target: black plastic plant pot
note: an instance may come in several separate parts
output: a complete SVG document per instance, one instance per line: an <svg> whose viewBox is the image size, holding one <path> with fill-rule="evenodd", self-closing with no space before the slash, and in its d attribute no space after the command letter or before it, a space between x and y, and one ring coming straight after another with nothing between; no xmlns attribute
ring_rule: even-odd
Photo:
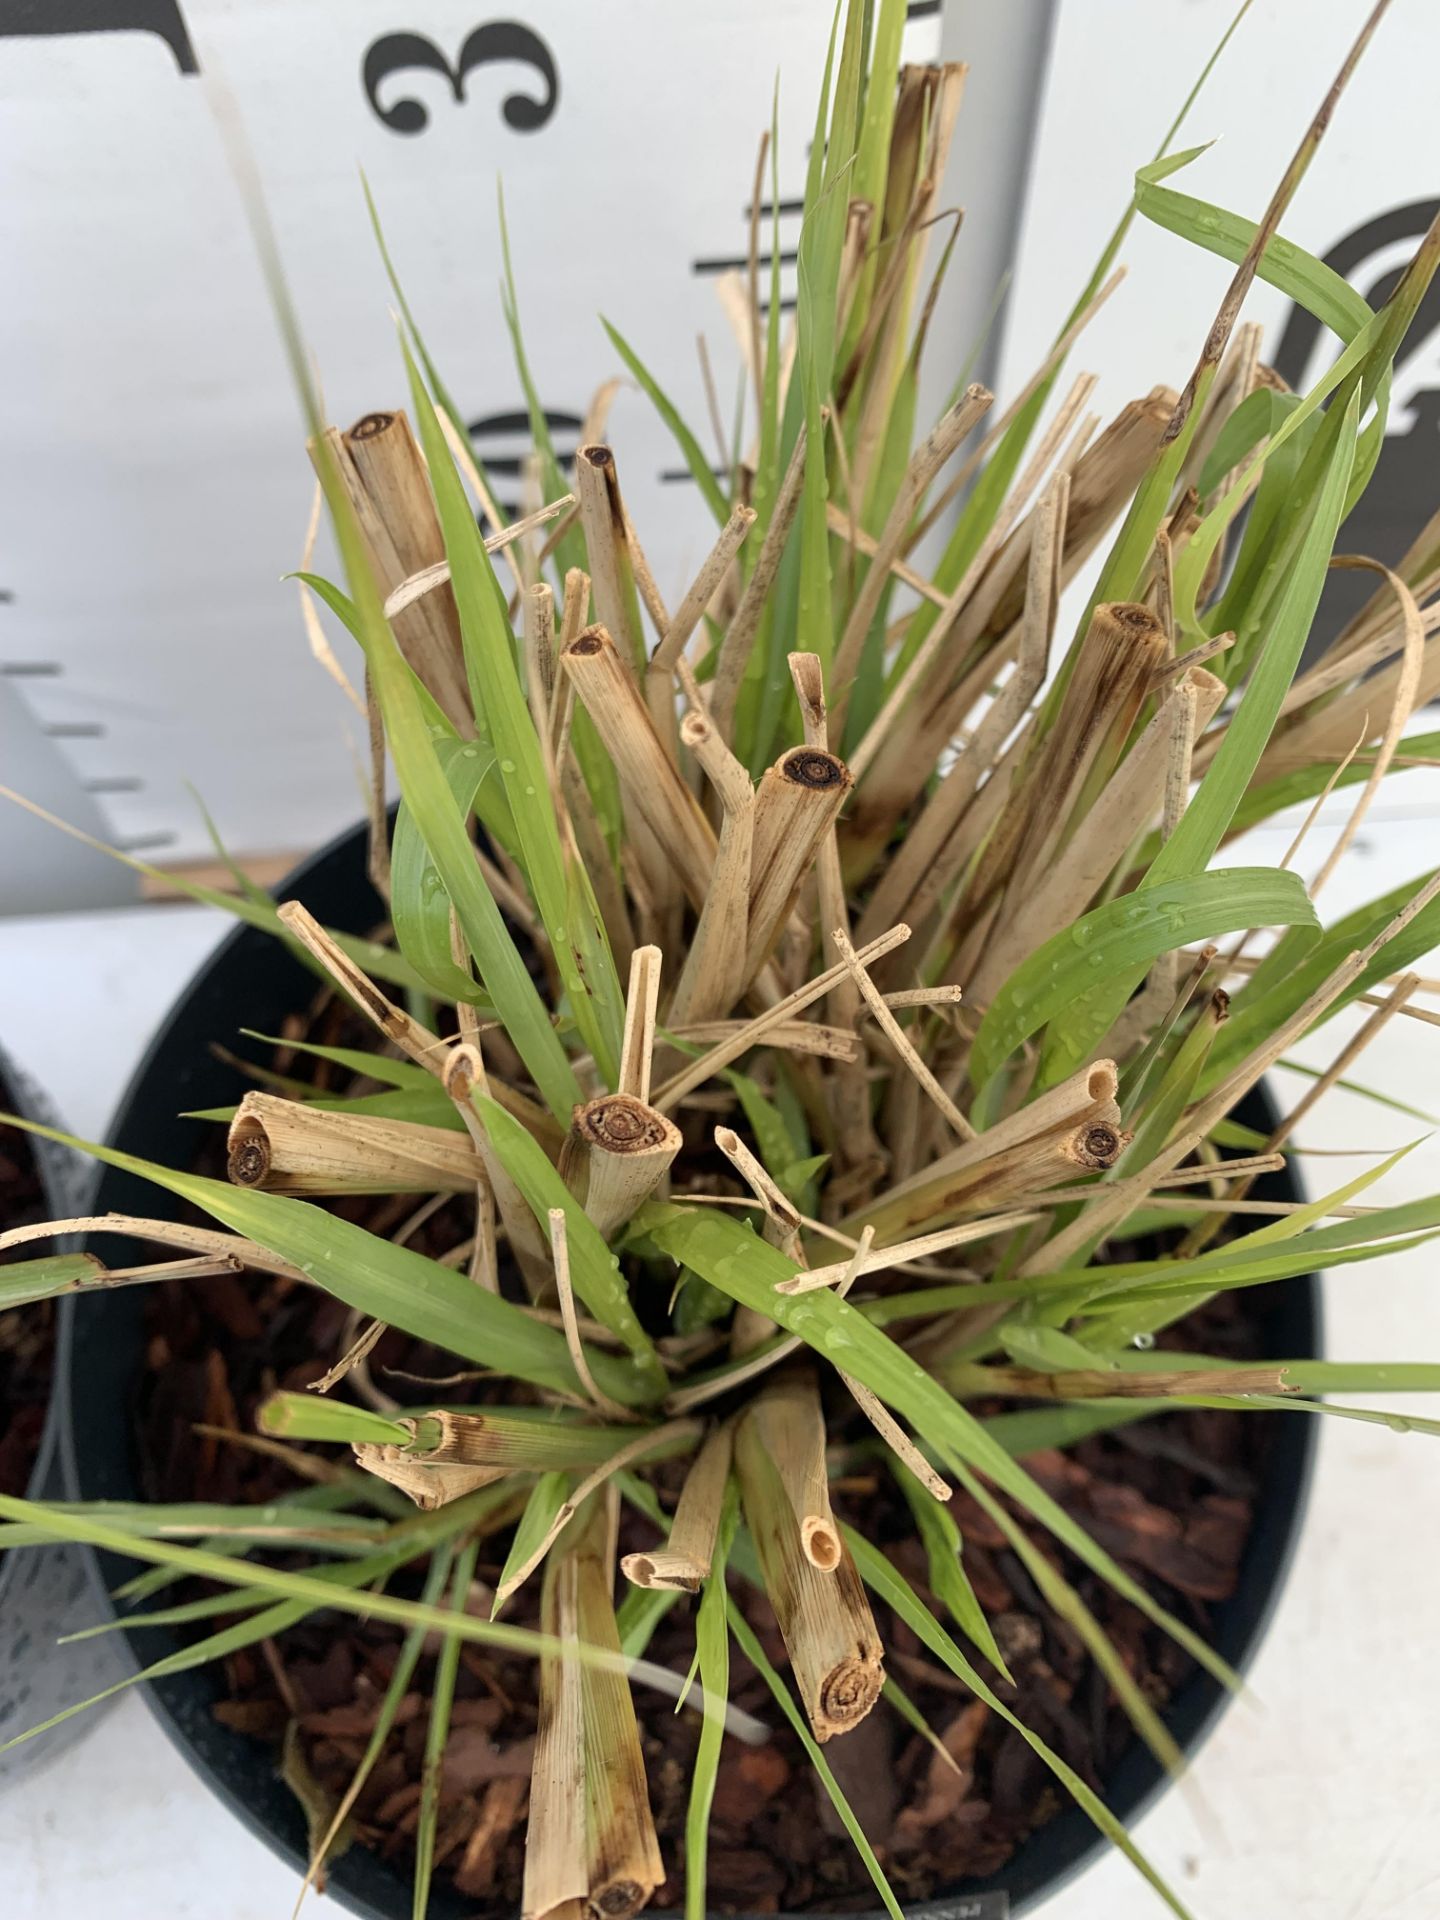
<svg viewBox="0 0 1440 1920"><path fill-rule="evenodd" d="M54 1545L18 1549L0 1555L0 1744L52 1717L67 1706L99 1691L123 1672L123 1657L110 1638L61 1646L60 1637L93 1624L94 1614L88 1558L77 1546ZM61 1449L65 1429L66 1337L72 1302L57 1302L54 1354L47 1409L25 1495L32 1499L59 1498L62 1492ZM75 1154L44 1139L29 1135L16 1144L31 1152L48 1219L82 1214L92 1172ZM79 1716L0 1755L0 1790L83 1735L91 1721ZM0 1109L46 1124L58 1124L48 1105L9 1059L0 1052Z"/></svg>
<svg viewBox="0 0 1440 1920"><path fill-rule="evenodd" d="M179 1117L182 1111L234 1103L246 1088L236 1072L213 1055L211 1041L228 1041L241 1025L273 1033L313 996L314 980L279 943L256 930L241 927L226 939L190 985L151 1045L118 1112L111 1143L129 1153L181 1169L193 1164L202 1139L202 1124ZM132 1500L139 1494L133 1410L142 1372L144 1332L141 1292L123 1289L91 1295L73 1317L68 1356L71 1412L66 1465L74 1498ZM270 1750L216 1722L211 1709L222 1696L218 1675L203 1668L150 1683L149 1702L172 1740L236 1814L299 1872L306 1858L302 1810L279 1779ZM1272 1422L1253 1524L1234 1596L1214 1609L1214 1644L1231 1665L1244 1669L1263 1635L1288 1569L1305 1502L1312 1461L1314 1420L1256 1415ZM915 1905L918 1920L993 1920L1026 1912L1105 1847L1084 1813L1068 1807L1023 1843L997 1877L960 1884L949 1898ZM365 834L357 829L301 866L285 888L325 923L353 932L371 931L383 912L365 877ZM329 1886L342 1903L370 1920L404 1920L412 1908L408 1868L353 1847L333 1864ZM1298 1359L1319 1353L1318 1283L1306 1276L1256 1290L1264 1352ZM1214 1680L1198 1670L1179 1688L1164 1717L1182 1748L1191 1754L1222 1712L1226 1695ZM1148 1750L1136 1741L1109 1775L1106 1800L1122 1819L1132 1820L1166 1782ZM105 1170L95 1208L151 1215L166 1210L167 1195L129 1174ZM183 1644L167 1629L129 1631L134 1655L147 1666ZM435 1920L461 1920L476 1908L437 1882L429 1908ZM1299 1191L1288 1173L1263 1175L1254 1192L1266 1200L1295 1200ZM98 1592L102 1595L133 1571L133 1562L97 1555ZM1264 1093L1252 1095L1237 1117L1262 1131L1273 1122Z"/></svg>

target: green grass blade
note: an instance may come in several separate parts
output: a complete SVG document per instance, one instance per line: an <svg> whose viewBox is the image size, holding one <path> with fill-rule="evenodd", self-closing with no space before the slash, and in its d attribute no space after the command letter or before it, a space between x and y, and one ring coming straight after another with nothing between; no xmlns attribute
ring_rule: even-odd
<svg viewBox="0 0 1440 1920"><path fill-rule="evenodd" d="M396 817L391 856L391 917L398 948L430 988L447 1000L472 1004L487 998L469 971L456 964L451 945L451 904L412 810L403 801ZM474 811L493 834L495 808L486 808L480 796L487 785L504 800L494 748L456 739L436 742L437 759L462 818Z"/></svg>
<svg viewBox="0 0 1440 1920"><path fill-rule="evenodd" d="M947 1608L958 1627L1007 1682L1014 1684L988 1621L963 1566L963 1538L947 1507L936 1499L892 1453L886 1460L909 1506L927 1554L930 1589Z"/></svg>
<svg viewBox="0 0 1440 1920"><path fill-rule="evenodd" d="M1269 740L1313 623L1343 510L1353 460L1359 397L1353 389L1344 407L1338 396L1327 413L1305 467L1315 467L1313 512L1296 515L1304 530L1293 558L1267 607L1267 641L1211 764L1170 838L1160 847L1138 890L1144 892L1202 872L1224 837ZM1072 1007L1068 1016L1076 1032L1106 1033L1144 973L1143 965L1122 968Z"/></svg>
<svg viewBox="0 0 1440 1920"><path fill-rule="evenodd" d="M173 1170L32 1123L20 1122L28 1130L89 1153L106 1164L136 1174L198 1206L225 1225L278 1253L357 1311L398 1326L472 1362L567 1394L579 1390L562 1332L540 1324L497 1295L472 1285L464 1276L309 1203ZM604 1390L627 1405L638 1399L638 1385L631 1366L599 1352L590 1361Z"/></svg>
<svg viewBox="0 0 1440 1920"><path fill-rule="evenodd" d="M740 1223L715 1211L652 1201L642 1210L636 1221L662 1251L691 1268L736 1300L769 1316L825 1358L861 1380L945 1458L954 1455L1024 1507L1063 1544L1182 1645L1195 1659L1229 1687L1239 1685L1234 1673L1207 1642L1164 1608L1076 1523L940 1384L846 1300L824 1289L794 1296L776 1293L776 1284L796 1272L795 1265ZM991 1290L971 1286L967 1303L973 1305L991 1297Z"/></svg>
<svg viewBox="0 0 1440 1920"><path fill-rule="evenodd" d="M631 1405L639 1392L658 1400L668 1390L668 1381L652 1343L633 1307L617 1261L534 1137L507 1110L476 1092L472 1101L500 1158L544 1231L549 1211L558 1208L565 1212L572 1277L575 1289L591 1314L625 1343L634 1363Z"/></svg>
<svg viewBox="0 0 1440 1920"><path fill-rule="evenodd" d="M342 1444L370 1443L407 1446L412 1435L402 1423L365 1408L312 1393L276 1391L259 1404L255 1419L261 1433L272 1437Z"/></svg>
<svg viewBox="0 0 1440 1920"><path fill-rule="evenodd" d="M416 1849L411 1920L426 1920L434 1864L436 1831L440 1803L444 1754L449 1731L462 1642L453 1631L445 1633L436 1664L422 1768L422 1786L415 1845ZM456 1559L450 1599L450 1612L463 1615L473 1579L479 1544L473 1540L462 1547Z"/></svg>
<svg viewBox="0 0 1440 1920"><path fill-rule="evenodd" d="M438 1093L443 1098L443 1089L438 1089L434 1076L426 1069L410 1061L395 1059L371 1050L332 1046L305 1040L291 1039L266 1034L247 1028L240 1028L241 1035L268 1045L286 1048L342 1067L353 1073L373 1078L398 1090L422 1090L427 1093Z"/></svg>
<svg viewBox="0 0 1440 1920"><path fill-rule="evenodd" d="M538 1476L519 1521L497 1585L497 1593L504 1590L517 1572L527 1564L548 1533L570 1493L573 1478L567 1471L553 1470ZM493 1619L500 1603L498 1599L491 1615Z"/></svg>
<svg viewBox="0 0 1440 1920"><path fill-rule="evenodd" d="M727 499L697 438L685 423L677 409L635 351L612 323L601 315L601 323L612 345L671 433L700 492L717 521L723 525L730 515Z"/></svg>
<svg viewBox="0 0 1440 1920"><path fill-rule="evenodd" d="M683 1596L678 1590L655 1588L646 1589L632 1586L624 1595L616 1611L616 1625L622 1651L628 1658L637 1658L644 1654L660 1622Z"/></svg>
<svg viewBox="0 0 1440 1920"><path fill-rule="evenodd" d="M365 1749L348 1786L318 1846L314 1848L305 1881L311 1884L323 1867L388 1740L419 1661L427 1635L425 1629L416 1626L406 1635L381 1702ZM433 1555L422 1592L422 1603L428 1607L438 1605L452 1566L452 1552L446 1545Z"/></svg>
<svg viewBox="0 0 1440 1920"><path fill-rule="evenodd" d="M957 1466L959 1482L1001 1531L1056 1617L1067 1622L1078 1635L1138 1734L1173 1778L1184 1771L1184 1757L1179 1746L1129 1670L1121 1654L1079 1594L1030 1539L1009 1513L973 1474Z"/></svg>
<svg viewBox="0 0 1440 1920"><path fill-rule="evenodd" d="M104 1268L93 1255L80 1253L52 1255L0 1265L0 1309L26 1305L103 1283Z"/></svg>
<svg viewBox="0 0 1440 1920"><path fill-rule="evenodd" d="M544 759L518 671L506 604L467 497L417 369L407 351L405 358L420 435L445 544L477 720L481 719L494 750L514 826L519 859L543 923L576 1024L608 1087L615 1084L624 1014L623 997L601 918L584 875L565 858Z"/></svg>
<svg viewBox="0 0 1440 1920"><path fill-rule="evenodd" d="M56 1540L73 1541L155 1564L170 1566L192 1576L266 1591L291 1604L273 1609L277 1621L261 1628L257 1638L279 1631L320 1607L432 1631L458 1634L462 1639L534 1657L554 1653L611 1671L622 1672L673 1695L674 1675L647 1662L628 1663L623 1657L583 1643L562 1643L529 1629L400 1599L385 1592L353 1591L345 1578L366 1563L307 1572L250 1564L240 1568L224 1556L182 1547L166 1541L140 1539L67 1509L0 1495L0 1519L44 1525ZM189 1647L171 1658L184 1664L171 1668L164 1661L141 1677L156 1677L160 1671L179 1671L215 1656ZM477 1510L461 1501L424 1518L445 1516L448 1531ZM417 1552L412 1540L405 1557Z"/></svg>
<svg viewBox="0 0 1440 1920"><path fill-rule="evenodd" d="M726 1562L737 1515L733 1479L728 1486L709 1573L695 1613L696 1659L702 1688L709 1699L727 1699L729 1691L729 1643L726 1614ZM703 1722L693 1763L685 1830L685 1920L707 1920L706 1879L709 1821L724 1734L723 1723L713 1717Z"/></svg>
<svg viewBox="0 0 1440 1920"><path fill-rule="evenodd" d="M1185 876L1097 906L1037 948L1005 981L982 1020L972 1050L970 1072L976 1089L982 1088L1026 1039L1048 1026L1042 1081L1052 1085L1089 1057L1111 1023L1108 997L1091 1012L1090 993L1095 980L1142 974L1160 955L1183 945L1256 926L1317 925L1314 909L1298 876L1274 868L1239 868Z"/></svg>

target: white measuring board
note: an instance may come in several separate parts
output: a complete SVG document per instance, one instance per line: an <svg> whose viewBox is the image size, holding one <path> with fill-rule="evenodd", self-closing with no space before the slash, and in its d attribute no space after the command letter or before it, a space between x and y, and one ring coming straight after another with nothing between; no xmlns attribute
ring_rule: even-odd
<svg viewBox="0 0 1440 1920"><path fill-rule="evenodd" d="M665 0L519 0L500 18L468 0L0 0L0 365L5 369L0 469L0 660L101 802L116 839L175 859L208 851L184 781L200 789L232 849L257 852L310 846L357 816L356 715L310 658L286 570L298 564L312 489L297 409L215 116L212 88L232 99L258 168L329 414L342 427L366 411L406 403L387 289L367 221L358 171L370 179L409 300L493 475L512 482L524 438L521 393L500 311L496 179L503 174L528 353L561 450L571 449L593 390L620 367L596 317L602 311L631 340L708 448L712 440L694 340L706 333L724 409L733 407L739 359L714 293L714 275L746 254L752 174L778 71L782 284L791 302L805 164L831 16L830 0L738 0L718 9ZM714 532L669 436L629 386L611 415L623 489L664 592L678 597ZM904 56L928 60L940 46L940 0L911 7Z"/></svg>

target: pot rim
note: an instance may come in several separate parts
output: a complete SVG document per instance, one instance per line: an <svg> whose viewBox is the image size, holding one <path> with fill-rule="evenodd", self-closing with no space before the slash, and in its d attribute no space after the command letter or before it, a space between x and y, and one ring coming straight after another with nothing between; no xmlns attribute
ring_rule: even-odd
<svg viewBox="0 0 1440 1920"><path fill-rule="evenodd" d="M68 1376L68 1324L75 1302L64 1295L56 1301L54 1343L45 1417L37 1450L25 1488L26 1499L40 1499L61 1459L66 1421L65 1401ZM48 1218L62 1219L84 1213L86 1197L95 1184L93 1174L71 1149L32 1134L27 1136ZM62 1125L48 1097L0 1046L0 1092L18 1117L58 1129ZM12 1576L7 1557L0 1557L0 1609ZM58 1242L63 1251L79 1244L75 1236L65 1236Z"/></svg>
<svg viewBox="0 0 1440 1920"><path fill-rule="evenodd" d="M1216 1640L1234 1669L1246 1673L1272 1620L1291 1567L1312 1488L1318 1437L1316 1420L1294 1420L1275 1430L1234 1597L1219 1606ZM245 1826L299 1873L306 1868L298 1828L287 1834L241 1789L275 1777L271 1763L240 1735L225 1734L224 1753L243 1753L253 1764L225 1769L204 1748L203 1734L220 1732L208 1712L207 1667L140 1684L148 1705L171 1742ZM976 1920L992 1920L981 1897L1009 1893L1011 1920L1030 1912L1106 1852L1110 1844L1079 1807L1071 1803L1023 1841L999 1874L962 1882L952 1894L906 1905L914 1920L967 1920L965 1902L978 1901ZM242 923L228 931L179 995L142 1054L113 1116L106 1138L115 1145L154 1103L149 1084L204 999L236 964L269 948L306 977L268 934ZM364 825L340 833L296 867L275 892L278 901L300 896L329 923L357 931L384 918L366 877ZM334 1862L328 1881L332 1899L364 1920L401 1920L411 1905L408 1878L358 1847ZM1199 1668L1184 1680L1164 1714L1189 1763L1212 1733L1230 1699L1220 1683ZM1126 1825L1133 1825L1171 1782L1138 1739L1126 1749L1107 1782L1106 1804ZM1323 1329L1318 1275L1310 1274L1266 1288L1270 1307L1295 1323L1288 1337L1295 1356L1321 1353ZM75 1421L66 1417L59 1437L67 1498L84 1497ZM119 1618L103 1567L119 1572L132 1563L86 1549L93 1588L108 1618ZM62 1315L57 1338L57 1378L70 1388L77 1358L77 1315ZM160 1629L125 1630L123 1636L138 1664L174 1637ZM430 1904L435 1920L459 1920L475 1907L437 1885ZM1247 1098L1262 1127L1275 1113L1263 1082ZM1292 1171L1260 1177L1292 1198L1301 1191ZM106 1189L122 1177L102 1169L94 1210L107 1211ZM97 1296L90 1306L127 1302L114 1294ZM880 1911L869 1911L853 1920L886 1920ZM71 1391L54 1396L71 1413ZM1017 1887L1016 1866L1028 1868ZM317 893L331 896L323 911Z"/></svg>

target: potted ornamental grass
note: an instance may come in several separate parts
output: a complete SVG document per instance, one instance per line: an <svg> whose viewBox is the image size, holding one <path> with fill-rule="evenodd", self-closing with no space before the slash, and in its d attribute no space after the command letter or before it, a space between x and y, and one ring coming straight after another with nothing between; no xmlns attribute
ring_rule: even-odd
<svg viewBox="0 0 1440 1920"><path fill-rule="evenodd" d="M0 1547L92 1546L172 1727L235 1801L363 1911L626 1917L652 1902L704 1912L907 1907L980 1887L1033 1892L1049 1823L1090 1822L1184 1915L1107 1800L1134 1807L1133 1761L1171 1775L1256 1624L1281 1566L1317 1417L1392 1418L1320 1396L1435 1387L1440 1368L1320 1360L1307 1275L1421 1244L1440 1227L1440 1198L1391 1207L1365 1197L1392 1160L1309 1202L1287 1171L1296 1130L1387 1021L1411 1018L1416 960L1440 939L1440 873L1327 922L1322 893L1384 782L1436 753L1408 724L1440 687L1435 522L1395 568L1336 555L1337 534L1378 458L1395 355L1440 258L1433 228L1378 311L1280 230L1373 17L1258 219L1186 196L1173 151L1139 173L1132 207L1035 374L1006 406L960 374L938 421L915 417L954 228L937 196L964 70L898 65L904 5L851 3L836 22L809 159L796 314L783 315L758 209L738 298L749 378L743 421L717 467L626 337L609 337L672 431L715 522L710 553L678 599L656 586L598 401L571 476L561 472L526 366L514 284L505 297L535 435L526 512L503 517L398 284L404 387L344 433L327 426L257 211L344 583L301 573L306 618L369 713L374 769L369 826L307 868L281 903L245 884L221 899L247 925L200 977L140 1073L105 1164L85 1252L37 1253L26 1225L0 1235L5 1307L76 1294L72 1503L0 1498ZM1106 421L1067 371L1136 215L1233 263L1233 279L1184 386L1141 393ZM1241 306L1258 273L1335 335L1334 360L1309 393L1286 390ZM1349 809L1336 845L1260 867L1233 845L1257 821L1330 797ZM1344 1008L1363 1023L1288 1112L1266 1102L1266 1072ZM1370 567L1374 594L1317 661L1305 653L1328 570ZM1083 606L1065 588L1104 555Z"/></svg>

